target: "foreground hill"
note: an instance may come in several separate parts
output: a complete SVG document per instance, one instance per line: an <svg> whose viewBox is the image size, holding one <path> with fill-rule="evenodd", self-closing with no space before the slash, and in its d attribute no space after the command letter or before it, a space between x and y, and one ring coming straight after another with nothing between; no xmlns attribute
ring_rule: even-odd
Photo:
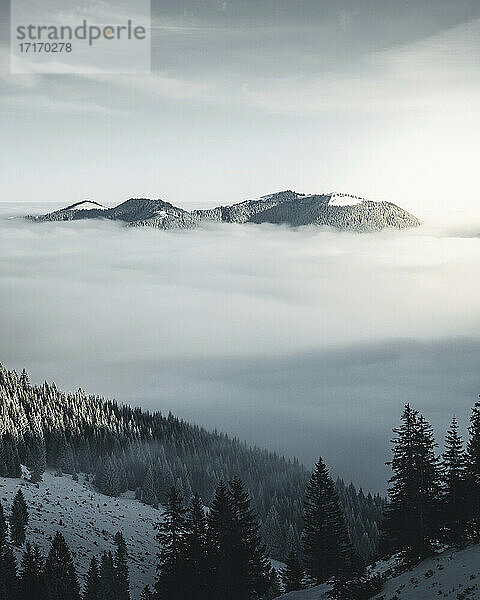
<svg viewBox="0 0 480 600"><path fill-rule="evenodd" d="M461 550L449 549L423 561L413 568L405 571L396 576L392 576L391 569L396 572L395 561L391 560L387 563L379 563L370 569L371 572L384 573L387 578L382 591L371 600L433 600L437 598L446 598L452 600L480 600L480 545L476 544ZM329 600L330 585L325 584L310 589L290 593L280 596L278 600Z"/></svg>
<svg viewBox="0 0 480 600"><path fill-rule="evenodd" d="M147 226L162 229L189 229L208 222L233 223L267 223L294 226L329 226L337 229L370 232L389 228L400 229L417 226L421 223L416 217L394 204L387 202L374 202L353 195L336 193L307 195L288 190L231 205L221 206L212 209L188 211L159 199L146 199L132 198L115 207L107 208L90 201L80 202L57 211L31 218L36 221L66 221L84 219L101 218L124 222L130 226Z"/></svg>

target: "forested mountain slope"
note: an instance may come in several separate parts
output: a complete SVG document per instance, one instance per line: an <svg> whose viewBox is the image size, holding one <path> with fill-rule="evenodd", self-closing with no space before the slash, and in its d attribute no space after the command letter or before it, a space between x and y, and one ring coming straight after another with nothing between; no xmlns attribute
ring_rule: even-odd
<svg viewBox="0 0 480 600"><path fill-rule="evenodd" d="M27 465L34 474L41 475L46 465L65 473L94 473L97 490L114 497L130 490L144 503L156 507L165 500L167 490L174 484L188 499L194 491L200 494L205 504L210 504L218 480L229 480L236 474L244 481L254 500L256 510L263 524L262 533L273 558L283 559L291 546L297 547L302 526L302 507L308 472L295 460L287 460L268 451L250 447L223 434L210 432L169 415L148 412L83 392L65 393L58 390L54 384L31 385L25 372L20 376L0 365L0 476L15 477L20 476L20 463ZM362 494L338 481L338 488L353 540L360 553L366 558L375 550L378 539L378 526L383 504L381 497Z"/></svg>
<svg viewBox="0 0 480 600"><path fill-rule="evenodd" d="M366 231L377 231L387 228L400 229L417 226L421 223L416 217L394 204L387 202L374 202L349 194L330 193L308 195L288 190L235 204L216 207L211 209L188 211L159 199L132 198L112 208L105 208L90 202L81 202L53 212L31 218L36 221L59 221L101 218L124 222L130 226L147 226L162 229L188 229L208 222L231 223L266 223L286 225L297 227L307 225L328 226L343 230Z"/></svg>

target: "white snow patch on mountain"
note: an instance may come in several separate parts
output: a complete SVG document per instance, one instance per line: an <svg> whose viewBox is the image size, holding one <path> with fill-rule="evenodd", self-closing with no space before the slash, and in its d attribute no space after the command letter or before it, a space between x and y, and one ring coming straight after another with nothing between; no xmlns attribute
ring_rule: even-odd
<svg viewBox="0 0 480 600"><path fill-rule="evenodd" d="M107 208L100 204L93 201L86 200L77 203L66 208L65 210L71 210L75 211L80 210L93 210L91 209L100 210L104 210Z"/></svg>
<svg viewBox="0 0 480 600"><path fill-rule="evenodd" d="M362 203L366 199L351 194L333 193L330 198L329 205L334 206L353 206Z"/></svg>

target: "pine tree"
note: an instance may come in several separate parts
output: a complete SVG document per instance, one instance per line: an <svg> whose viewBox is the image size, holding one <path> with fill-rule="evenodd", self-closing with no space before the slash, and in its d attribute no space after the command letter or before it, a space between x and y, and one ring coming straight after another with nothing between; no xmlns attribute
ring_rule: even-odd
<svg viewBox="0 0 480 600"><path fill-rule="evenodd" d="M468 515L472 522L473 535L476 537L480 534L480 402L476 402L473 408L470 420L469 435L469 439L467 443L466 460L466 471L465 475L468 492Z"/></svg>
<svg viewBox="0 0 480 600"><path fill-rule="evenodd" d="M114 562L114 577L115 581L114 588L114 592L116 600L130 600L130 594L129 587L130 589L128 562L128 553L125 540L121 532L117 532L115 539L116 548Z"/></svg>
<svg viewBox="0 0 480 600"><path fill-rule="evenodd" d="M17 590L16 565L15 558L8 540L8 529L2 504L0 502L0 600L10 600L15 597Z"/></svg>
<svg viewBox="0 0 480 600"><path fill-rule="evenodd" d="M23 493L21 489L19 489L14 498L12 505L10 520L10 532L12 543L17 546L21 546L25 542L26 532L26 528L28 524L29 516L27 507Z"/></svg>
<svg viewBox="0 0 480 600"><path fill-rule="evenodd" d="M0 560L0 600L16 600L18 592L17 565L15 557L11 545L7 543L3 552L3 554Z"/></svg>
<svg viewBox="0 0 480 600"><path fill-rule="evenodd" d="M210 580L210 571L207 552L207 520L202 501L198 494L195 494L191 500L187 515L186 523L185 546L185 600L202 600L207 599L209 595Z"/></svg>
<svg viewBox="0 0 480 600"><path fill-rule="evenodd" d="M251 499L245 488L243 483L237 476L229 484L229 488L234 518L233 527L234 535L233 558L234 570L232 574L235 587L233 598L240 600L254 596L261 597L266 593L272 581L272 569L266 553L266 549L261 540L259 523L251 506Z"/></svg>
<svg viewBox="0 0 480 600"><path fill-rule="evenodd" d="M386 509L383 527L384 536L392 541L391 550L405 550L409 561L416 561L430 554L439 528L438 508L439 488L439 477L438 462L434 453L435 443L431 427L419 413L407 404L401 418L402 422L400 427L393 430L396 436L393 440L393 458L390 463L393 471L389 493L390 501Z"/></svg>
<svg viewBox="0 0 480 600"><path fill-rule="evenodd" d="M35 483L42 481L42 477L46 467L46 452L44 440L41 436L35 436L30 446L30 456L28 461L25 462L30 472L30 482Z"/></svg>
<svg viewBox="0 0 480 600"><path fill-rule="evenodd" d="M288 556L286 561L286 565L284 569L282 569L281 574L283 585L286 593L303 589L303 584L304 572L300 561L298 557L295 553L291 552Z"/></svg>
<svg viewBox="0 0 480 600"><path fill-rule="evenodd" d="M104 600L100 596L100 584L98 563L96 558L97 557L93 556L90 562L87 574L86 576L83 594L83 600Z"/></svg>
<svg viewBox="0 0 480 600"><path fill-rule="evenodd" d="M207 519L208 523L208 553L212 577L212 587L211 592L212 600L222 600L226 598L233 598L234 587L231 575L235 568L234 547L236 543L234 521L234 512L229 491L224 482L220 481L217 486Z"/></svg>
<svg viewBox="0 0 480 600"><path fill-rule="evenodd" d="M79 584L71 555L68 547L62 534L57 531L52 542L48 556L46 560L44 569L46 593L47 598L55 598L55 600L80 600Z"/></svg>
<svg viewBox="0 0 480 600"><path fill-rule="evenodd" d="M444 525L444 532L447 543L452 544L459 544L465 540L466 532L467 510L465 476L465 461L462 440L458 432L458 424L454 415L446 437L444 452L442 456L442 482L443 486L442 503L442 514Z"/></svg>
<svg viewBox="0 0 480 600"><path fill-rule="evenodd" d="M163 520L157 525L157 540L160 546L157 569L158 575L155 587L159 600L183 600L185 584L185 557L186 511L183 505L183 499L178 490L173 486L168 495L167 502L164 508Z"/></svg>
<svg viewBox="0 0 480 600"><path fill-rule="evenodd" d="M345 572L353 573L359 569L360 562L353 549L348 533L344 517L340 508L339 499L334 484L322 459L320 458L313 472L307 488L304 506L304 528L302 538L302 544L305 562L305 570L315 583L321 583L332 576L341 574Z"/></svg>
<svg viewBox="0 0 480 600"><path fill-rule="evenodd" d="M115 580L114 560L111 552L107 552L103 551L101 559L99 573L99 596L100 600L115 600L114 590Z"/></svg>
<svg viewBox="0 0 480 600"><path fill-rule="evenodd" d="M144 503L152 506L156 508L158 507L158 499L155 485L155 481L152 468L150 464L147 470L143 484L141 494L141 498Z"/></svg>
<svg viewBox="0 0 480 600"><path fill-rule="evenodd" d="M35 598L38 600L45 598L43 571L44 567L44 559L37 544L31 545L28 541L25 550L22 556L19 580L19 600L32 600Z"/></svg>

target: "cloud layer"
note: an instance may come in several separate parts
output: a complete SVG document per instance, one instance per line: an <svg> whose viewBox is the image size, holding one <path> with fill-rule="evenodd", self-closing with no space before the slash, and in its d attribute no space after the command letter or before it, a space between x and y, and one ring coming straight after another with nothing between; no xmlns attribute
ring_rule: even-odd
<svg viewBox="0 0 480 600"><path fill-rule="evenodd" d="M479 389L478 366L480 343L475 336L480 327L480 298L477 275L480 268L479 238L473 225L446 230L425 226L415 231L362 235L305 229L300 231L264 226L224 226L189 232L161 232L153 230L127 230L112 223L90 222L37 224L1 219L0 272L2 360L9 368L29 368L34 379L49 378L68 390L79 386L132 403L172 412L300 458L308 464L321 452L336 471L369 487L382 488L390 427L396 424L402 403L408 400L421 407L438 427L445 427L453 411L465 417ZM3 205L3 215L12 209Z"/></svg>

